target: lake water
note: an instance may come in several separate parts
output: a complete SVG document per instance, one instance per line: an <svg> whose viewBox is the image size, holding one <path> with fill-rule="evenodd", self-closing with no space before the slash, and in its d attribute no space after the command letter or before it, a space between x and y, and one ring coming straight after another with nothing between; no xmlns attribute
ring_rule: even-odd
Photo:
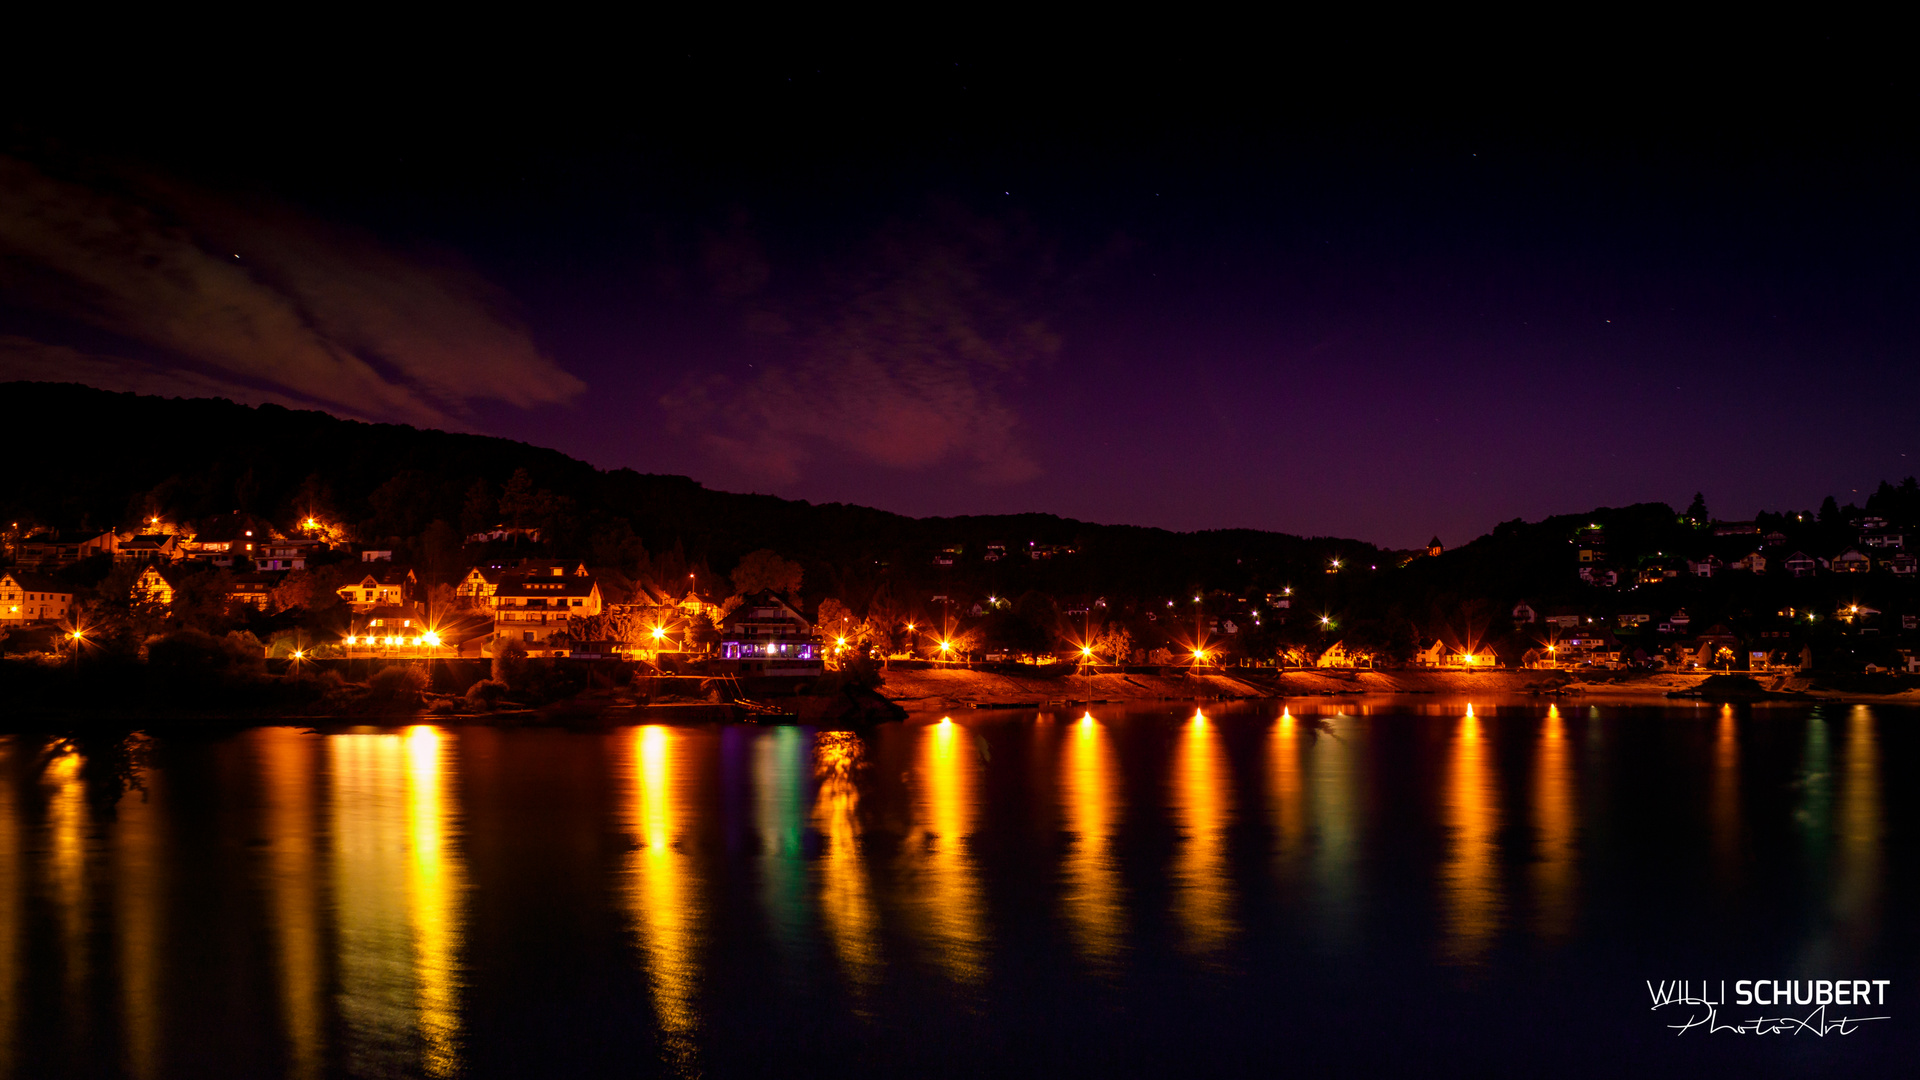
<svg viewBox="0 0 1920 1080"><path fill-rule="evenodd" d="M70 743L17 735L0 740L0 1074L138 1076L1342 1075L1903 1074L1920 1052L1920 919L1916 919L1920 714L1846 705L1741 708L1438 703L1401 700L1278 704L919 717L859 736L794 728L638 726L599 732L418 726L319 733L292 727ZM1866 1005L1829 1006L1824 1019L1890 1017L1824 1028L1813 1005L1738 1005L1737 980L1889 980ZM1706 1005L1653 1006L1648 985L1677 980L1719 1004L1710 1025L1676 1033ZM1788 1015L1800 1024L1766 1035L1725 1028Z"/></svg>

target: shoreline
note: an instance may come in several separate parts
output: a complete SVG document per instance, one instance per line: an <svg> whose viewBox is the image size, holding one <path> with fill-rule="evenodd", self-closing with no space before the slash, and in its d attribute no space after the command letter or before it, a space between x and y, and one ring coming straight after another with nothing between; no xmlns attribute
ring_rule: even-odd
<svg viewBox="0 0 1920 1080"><path fill-rule="evenodd" d="M1121 704L1163 701L1244 700L1370 696L1443 696L1451 698L1577 698L1600 701L1685 701L1669 695L1691 693L1715 673L1600 672L1604 679L1585 680L1565 671L1288 670L1240 669L1216 673L1161 675L1111 673L1047 677L953 668L887 671L879 692L912 712L964 709L1040 707L1070 703ZM1794 671L1755 677L1769 694L1763 701L1920 705L1920 690L1875 694L1816 688L1817 679ZM1728 694L1727 701L1757 700Z"/></svg>
<svg viewBox="0 0 1920 1080"><path fill-rule="evenodd" d="M1818 677L1797 673L1762 674L1758 679L1766 694L1691 694L1714 673L1599 672L1607 678L1587 682L1563 671L1286 670L1237 669L1227 672L1161 674L1127 673L1040 676L958 668L888 671L874 694L906 715L1012 712L1063 707L1144 706L1163 703L1410 698L1493 705L1527 700L1656 705L1723 703L1786 705L1828 703L1920 707L1920 689L1877 695L1819 687ZM732 703L693 699L655 703L598 693L535 706L478 711L422 709L337 712L264 708L140 708L25 710L0 731L44 731L61 727L238 727L293 724L318 728L391 727L419 724L592 728L637 723L751 723L754 711ZM813 704L827 699L795 696L793 710L779 709L766 722L833 726L843 718L817 714Z"/></svg>

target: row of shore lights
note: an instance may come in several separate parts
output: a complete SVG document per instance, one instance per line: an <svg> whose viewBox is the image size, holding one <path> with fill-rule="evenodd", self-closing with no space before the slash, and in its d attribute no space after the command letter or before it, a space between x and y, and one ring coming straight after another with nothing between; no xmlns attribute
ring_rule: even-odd
<svg viewBox="0 0 1920 1080"><path fill-rule="evenodd" d="M381 637L372 635L360 636L348 635L345 640L346 645L351 646L359 645L372 646L384 645L389 646L438 647L441 643L438 633L428 632L416 637L410 638L398 636Z"/></svg>

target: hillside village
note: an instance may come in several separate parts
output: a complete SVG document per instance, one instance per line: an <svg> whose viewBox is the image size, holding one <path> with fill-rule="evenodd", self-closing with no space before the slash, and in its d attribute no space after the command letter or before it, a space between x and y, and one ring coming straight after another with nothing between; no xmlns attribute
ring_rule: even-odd
<svg viewBox="0 0 1920 1080"><path fill-rule="evenodd" d="M1912 517L1891 515L1912 504L1912 480L1878 492L1877 512L1839 509L1730 522L1653 506L1597 511L1577 523L1510 524L1454 553L1437 539L1387 565L1343 566L1337 555L1298 583L1263 590L1203 588L1181 595L1037 591L1006 596L981 582L1082 556L1077 545L1008 540L940 546L917 559L930 574L897 591L885 580L862 596L821 595L808 588L803 566L767 548L747 553L723 576L685 559L620 565L563 555L540 528L501 522L432 548L420 538L384 537L311 513L286 522L236 511L198 522L149 515L131 530L15 529L4 534L0 624L8 653L60 657L79 647L137 654L162 635L190 631L234 639L270 660L618 660L650 673L805 678L852 663L1177 669L1306 668L1920 672ZM1428 578L1501 578L1505 582L1410 613L1403 597L1432 592ZM506 508L529 483L523 472L511 478L495 509Z"/></svg>
<svg viewBox="0 0 1920 1080"><path fill-rule="evenodd" d="M709 491L686 478L607 470L519 443L212 400L146 398L57 384L9 384L32 425L85 410L135 440L170 445L168 456L126 455L87 442L0 490L0 651L54 661L96 651L137 660L170 636L204 635L261 660L372 665L441 658L540 664L619 663L636 672L803 680L837 668L906 665L1185 671L1320 669L1810 671L1877 676L1913 673L1920 645L1915 543L1920 542L1920 484L1883 482L1861 502L1723 519L1699 495L1683 510L1656 502L1498 525L1480 538L1398 551L1351 539L1226 529L1191 533L1081 522L1041 514L915 519L866 508ZM339 448L316 458L285 452L304 444Z"/></svg>

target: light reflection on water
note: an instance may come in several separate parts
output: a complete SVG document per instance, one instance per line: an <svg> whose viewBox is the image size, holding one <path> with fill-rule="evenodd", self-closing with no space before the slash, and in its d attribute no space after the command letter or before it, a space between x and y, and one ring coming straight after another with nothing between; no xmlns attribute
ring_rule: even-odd
<svg viewBox="0 0 1920 1080"><path fill-rule="evenodd" d="M1358 877L1359 840L1367 821L1367 812L1358 792L1360 769L1354 726L1340 717L1303 716L1295 726L1297 751L1304 755L1307 767L1301 776L1308 792L1306 814L1311 826L1312 852L1309 874L1312 885L1311 922L1323 947L1337 951L1353 947L1360 937L1358 903L1360 888Z"/></svg>
<svg viewBox="0 0 1920 1080"><path fill-rule="evenodd" d="M1274 832L1277 838L1277 852L1282 878L1293 878L1295 865L1301 855L1306 836L1305 787L1301 764L1301 736L1299 723L1288 708L1284 710L1271 729L1272 791L1270 798Z"/></svg>
<svg viewBox="0 0 1920 1080"><path fill-rule="evenodd" d="M1469 705L1454 731L1443 797L1443 819L1449 833L1448 853L1441 872L1444 937L1443 952L1453 962L1470 964L1479 960L1490 945L1502 915L1503 897L1498 872L1496 836L1500 823L1495 761L1483 724Z"/></svg>
<svg viewBox="0 0 1920 1080"><path fill-rule="evenodd" d="M143 791L130 793L119 801L113 828L114 912L126 1062L130 1075L143 1078L159 1076L161 1027L160 1016L163 932L167 891L163 882L168 861L162 818L164 808L155 801L163 795L157 778L148 780Z"/></svg>
<svg viewBox="0 0 1920 1080"><path fill-rule="evenodd" d="M1124 916L1114 834L1122 808L1117 791L1113 751L1104 727L1089 713L1072 723L1065 735L1060 789L1071 845L1063 858L1061 903L1078 948L1088 959L1100 964L1111 963L1118 955L1124 935Z"/></svg>
<svg viewBox="0 0 1920 1080"><path fill-rule="evenodd" d="M46 832L49 855L45 867L49 898L56 912L66 1020L70 1039L83 1042L90 1037L90 1015L85 1003L85 991L90 975L86 834L88 812L82 772L85 760L79 753L66 745L55 745L41 773L41 782L47 790Z"/></svg>
<svg viewBox="0 0 1920 1080"><path fill-rule="evenodd" d="M338 999L346 1036L346 1059L349 1070L391 1074L419 1071L437 1077L459 1072L461 910L465 886L447 780L451 767L447 734L429 726L415 726L400 734L349 734L330 737L332 855L340 989Z"/></svg>
<svg viewBox="0 0 1920 1080"><path fill-rule="evenodd" d="M686 795L696 769L694 737L683 729L661 726L637 728L631 736L626 805L631 808L627 824L637 842L628 870L632 881L625 900L639 932L654 1011L666 1056L680 1074L691 1075L697 1072L701 935L705 929L701 883L691 851L691 825L696 809Z"/></svg>
<svg viewBox="0 0 1920 1080"><path fill-rule="evenodd" d="M759 836L761 900L773 939L791 958L802 949L812 928L813 914L804 849L803 832L812 801L808 783L812 773L813 739L796 727L781 727L758 733L751 745L753 799Z"/></svg>
<svg viewBox="0 0 1920 1080"><path fill-rule="evenodd" d="M1199 953L1214 953L1226 945L1236 929L1233 911L1233 889L1226 865L1226 832L1232 821L1232 791L1216 724L1198 710L1182 727L1175 745L1169 805L1182 841L1172 869L1175 915L1186 931L1188 946Z"/></svg>
<svg viewBox="0 0 1920 1080"><path fill-rule="evenodd" d="M1577 805L1573 787L1573 769L1564 724L1557 705L1550 705L1541 727L1536 754L1532 800L1536 847L1531 875L1536 908L1535 929L1544 942L1557 943L1569 934L1576 907L1577 869L1575 842Z"/></svg>
<svg viewBox="0 0 1920 1080"><path fill-rule="evenodd" d="M1835 823L1837 838L1832 884L1831 911L1839 930L1829 962L1858 964L1871 958L1870 947L1880 921L1884 875L1885 827L1881 773L1879 724L1871 709L1862 705L1853 707L1845 721L1845 745L1839 809Z"/></svg>
<svg viewBox="0 0 1920 1080"><path fill-rule="evenodd" d="M16 800L14 778L18 776L21 764L17 757L25 740L18 737L0 737L0 1075L13 1075L15 1070L14 1051L20 1020L21 965L23 940L23 892L25 871L20 832L20 814Z"/></svg>
<svg viewBox="0 0 1920 1080"><path fill-rule="evenodd" d="M816 775L820 782L814 812L814 825L823 838L818 887L824 926L857 998L863 999L879 981L882 965L878 915L860 846L860 788L869 767L862 738L851 732L821 732L816 739Z"/></svg>
<svg viewBox="0 0 1920 1080"><path fill-rule="evenodd" d="M272 728L249 733L261 775L268 846L263 874L276 955L280 1012L287 1042L288 1076L302 1080L319 1076L324 1060L325 1003L322 976L325 945L321 913L325 900L320 891L323 875L316 823L316 761L321 742L291 728Z"/></svg>
<svg viewBox="0 0 1920 1080"><path fill-rule="evenodd" d="M1737 880L1741 843L1740 794L1739 790L1740 766L1738 723L1731 705L1723 705L1718 717L1711 769L1711 790L1710 827L1714 868L1723 888L1732 886Z"/></svg>
<svg viewBox="0 0 1920 1080"><path fill-rule="evenodd" d="M1413 980L1472 970L1470 985L1512 977L1509 944L1542 945L1578 972L1624 945L1591 930L1650 892L1699 920L1667 931L1690 949L1723 933L1725 955L1783 975L1855 964L1888 978L1889 933L1911 933L1885 914L1913 901L1910 860L1895 856L1899 795L1887 766L1906 730L1867 706L1746 714L1731 708L1626 715L1528 704L1491 709L1426 702L1203 710L924 719L864 733L642 726L603 736L417 727L322 734L286 728L171 742L128 790L107 789L91 744L0 738L0 1073L161 1076L228 1075L446 1076L501 1071L473 1058L478 1024L513 1026L549 1007L540 990L480 983L498 951L534 938L562 987L576 970L591 989L565 1008L610 1011L580 1059L684 1076L737 1072L749 1047L836 1036L781 1028L787 1006L900 1034L890 1050L848 1041L843 1056L877 1071L903 1053L923 1065L985 1053L960 1013L1018 1026L1035 1010L1086 997L1091 981L1145 995L1227 987L1229 999L1258 1002L1309 964L1390 963L1390 977ZM619 838L603 855L542 863L555 873L601 875L587 884L526 880L512 863L469 855L475 799L514 799L462 788L462 755L525 737L550 740L520 768L570 767L601 779L603 797L488 808L558 845ZM599 900L618 941L546 927L483 922L484 895L546 889ZM251 1034L227 1048L184 1033L211 1007ZM712 844L731 805L751 843ZM1753 913L1738 932L1721 929L1721 910Z"/></svg>
<svg viewBox="0 0 1920 1080"><path fill-rule="evenodd" d="M969 847L978 810L978 777L992 753L983 735L945 717L931 725L906 727L907 734L920 740L913 812L916 830L906 849L908 857L902 868L910 880L909 894L917 896L916 922L924 944L930 949L937 965L955 981L971 985L985 979L988 938L976 865Z"/></svg>

